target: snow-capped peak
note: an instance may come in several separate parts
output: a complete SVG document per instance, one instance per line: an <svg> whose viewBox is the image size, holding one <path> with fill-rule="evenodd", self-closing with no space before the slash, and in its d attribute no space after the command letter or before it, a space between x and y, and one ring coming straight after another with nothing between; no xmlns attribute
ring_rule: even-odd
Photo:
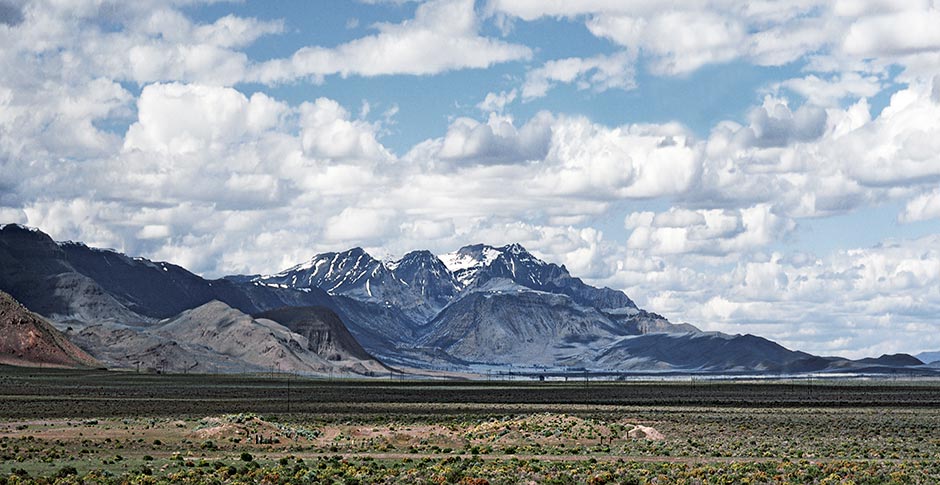
<svg viewBox="0 0 940 485"><path fill-rule="evenodd" d="M512 254L523 254L528 252L523 246L517 243L513 243L502 248L502 249Z"/></svg>
<svg viewBox="0 0 940 485"><path fill-rule="evenodd" d="M472 268L490 266L503 252L491 246L479 244L480 245L468 246L464 247L456 251L439 256L440 259L451 272L455 273L461 270Z"/></svg>
<svg viewBox="0 0 940 485"><path fill-rule="evenodd" d="M324 260L319 257L319 255L312 258L307 262L296 265L275 275L265 275L261 277L282 276L292 272L305 271L324 263Z"/></svg>
<svg viewBox="0 0 940 485"><path fill-rule="evenodd" d="M515 243L501 247L497 247L481 244L466 246L454 252L443 255L440 258L457 279L463 287L469 286L477 280L479 275L486 273L489 277L504 275L516 278L517 268L524 266L531 269L544 267L545 263L534 257L519 244ZM539 283L530 277L534 283Z"/></svg>
<svg viewBox="0 0 940 485"><path fill-rule="evenodd" d="M580 304L605 309L636 306L621 292L590 287L578 279L570 276L564 267L542 261L519 244L510 244L499 247L482 244L464 246L456 251L438 256L426 250L412 251L395 260L379 261L360 248L319 254L309 261L274 275L254 277L252 282L262 285L299 289L316 287L332 295L342 295L355 299L382 304L388 302L401 308L417 321L427 322L443 308L463 295L488 290L497 285L500 291L510 291L505 281L514 282L512 288L525 288L529 291L542 291L567 295Z"/></svg>
<svg viewBox="0 0 940 485"><path fill-rule="evenodd" d="M400 267L404 266L436 264L433 262L439 258L428 250L415 250L406 254L399 259L393 260L386 260L382 261L383 265L389 270L394 272Z"/></svg>

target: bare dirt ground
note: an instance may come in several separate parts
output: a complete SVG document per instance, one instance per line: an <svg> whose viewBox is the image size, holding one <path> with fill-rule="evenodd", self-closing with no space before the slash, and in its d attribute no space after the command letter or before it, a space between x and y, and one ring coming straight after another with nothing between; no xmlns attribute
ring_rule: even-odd
<svg viewBox="0 0 940 485"><path fill-rule="evenodd" d="M198 420L156 419L23 420L0 422L0 439L30 439L60 442L64 444L87 443L91 441L140 443L197 444L213 441L213 446L274 451L287 448L329 451L333 448L364 450L413 450L417 447L427 448L438 454L442 451L498 444L497 448L528 446L560 447L632 440L666 440L665 436L653 427L634 423L627 418L608 423L564 414L540 413L535 415L497 418L467 424L393 423L331 423L314 425L284 424L269 421L254 415L227 415L206 417ZM390 455L421 456L425 454L411 452Z"/></svg>

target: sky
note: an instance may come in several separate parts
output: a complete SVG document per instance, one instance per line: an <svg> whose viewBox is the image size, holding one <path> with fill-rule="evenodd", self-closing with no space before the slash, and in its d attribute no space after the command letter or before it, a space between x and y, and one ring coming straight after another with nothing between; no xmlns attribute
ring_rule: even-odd
<svg viewBox="0 0 940 485"><path fill-rule="evenodd" d="M623 290L643 308L706 330L757 334L813 354L855 357L940 349L940 28L940 3L926 0L660 1L583 0L277 1L205 2L197 0L0 0L0 221L36 226L58 240L76 240L182 266L207 277L277 272L325 251L361 246L377 257L394 258L417 248L443 253L477 242L499 245L515 242L593 284Z"/></svg>

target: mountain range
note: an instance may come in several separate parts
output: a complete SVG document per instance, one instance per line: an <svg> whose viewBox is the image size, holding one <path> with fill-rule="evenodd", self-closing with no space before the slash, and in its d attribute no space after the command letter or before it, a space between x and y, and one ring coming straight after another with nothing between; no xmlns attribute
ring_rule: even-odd
<svg viewBox="0 0 940 485"><path fill-rule="evenodd" d="M543 261L518 244L496 247L477 243L438 257L428 251L413 251L394 261L377 260L360 248L320 254L303 263L271 275L235 275L210 281L171 263L152 261L74 242L57 242L39 230L17 225L0 225L0 289L54 324L67 338L108 366L194 372L233 372L277 369L308 374L381 375L399 368L414 373L456 372L478 374L509 369L526 372L810 372L921 368L921 361L909 356L853 361L792 351L762 337L703 332L691 324L675 323L639 307L623 292L608 288L596 288L571 275L565 267Z"/></svg>

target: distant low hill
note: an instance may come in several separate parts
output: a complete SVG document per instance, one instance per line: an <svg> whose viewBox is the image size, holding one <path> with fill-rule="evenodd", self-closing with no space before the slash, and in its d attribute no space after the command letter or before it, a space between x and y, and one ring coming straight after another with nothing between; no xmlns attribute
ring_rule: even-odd
<svg viewBox="0 0 940 485"><path fill-rule="evenodd" d="M0 291L0 363L21 366L44 366L74 368L100 367L101 363L69 341L64 335L41 317L31 312L6 293Z"/></svg>
<svg viewBox="0 0 940 485"><path fill-rule="evenodd" d="M920 353L915 356L917 358L921 361L927 364L932 364L940 362L940 351L934 351L930 352L924 352Z"/></svg>
<svg viewBox="0 0 940 485"><path fill-rule="evenodd" d="M911 355L901 353L903 354L885 354L877 358L866 358L855 361L861 364L874 365L881 365L899 367L919 366L924 364L923 361Z"/></svg>

